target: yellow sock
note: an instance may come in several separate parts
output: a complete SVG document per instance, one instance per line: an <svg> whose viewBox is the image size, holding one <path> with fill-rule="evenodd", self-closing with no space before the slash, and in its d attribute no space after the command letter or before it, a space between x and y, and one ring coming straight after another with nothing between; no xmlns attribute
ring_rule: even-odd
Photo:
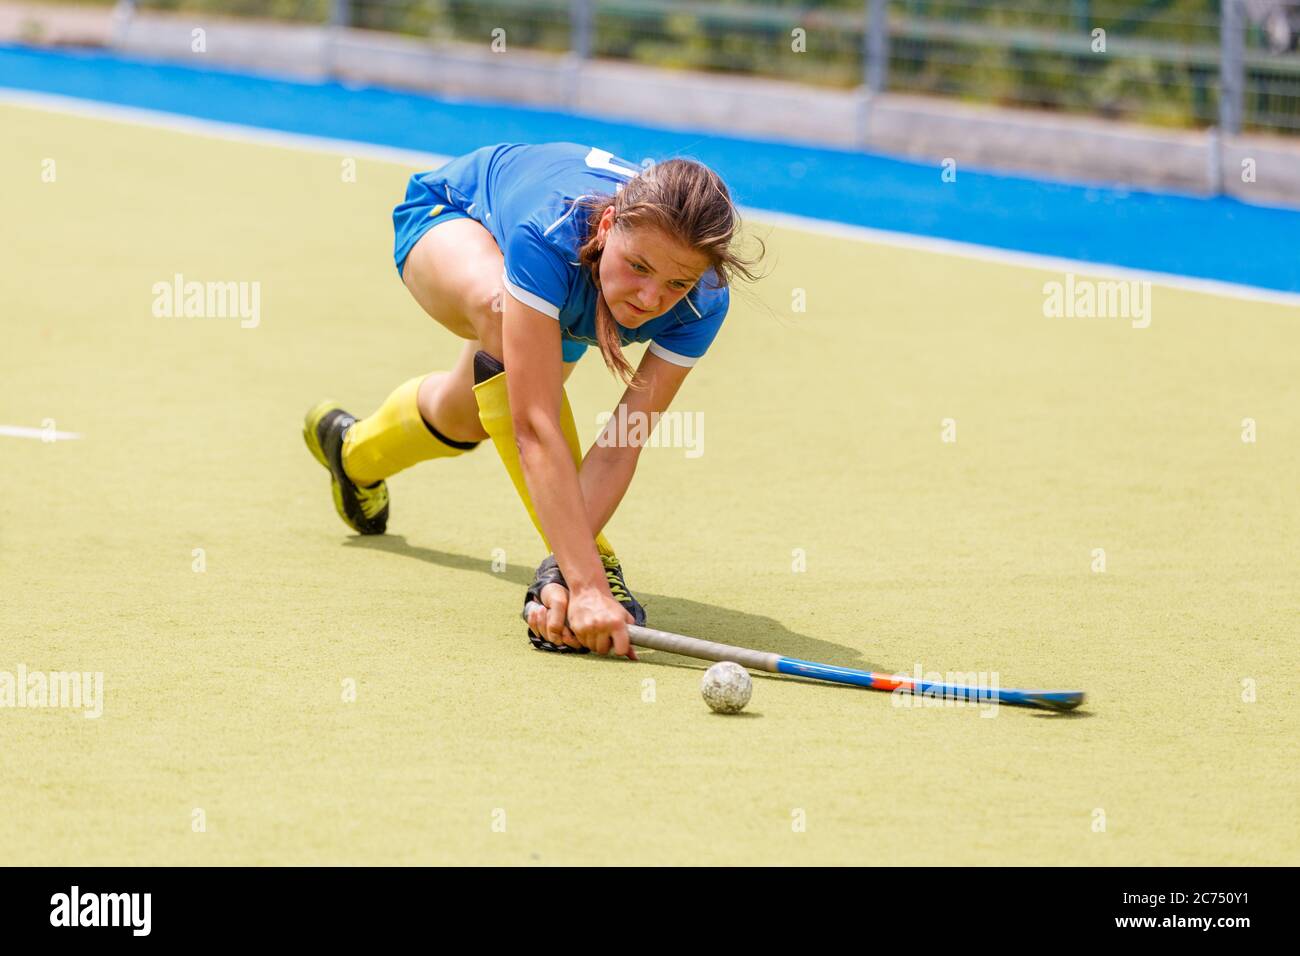
<svg viewBox="0 0 1300 956"><path fill-rule="evenodd" d="M394 390L373 414L356 422L347 432L342 452L345 471L352 480L362 485L372 484L422 461L438 458L459 456L472 448L474 443L457 442L453 445L434 436L418 410L417 395L420 384L428 376L418 376L407 381Z"/></svg>
<svg viewBox="0 0 1300 956"><path fill-rule="evenodd" d="M480 421L492 440L523 504L548 551L551 549L531 501L518 453L508 399L505 372L473 386L478 405ZM560 424L576 466L580 467L582 462L581 446L572 410L566 395L562 390ZM615 551L601 532L594 540L602 556L613 556Z"/></svg>

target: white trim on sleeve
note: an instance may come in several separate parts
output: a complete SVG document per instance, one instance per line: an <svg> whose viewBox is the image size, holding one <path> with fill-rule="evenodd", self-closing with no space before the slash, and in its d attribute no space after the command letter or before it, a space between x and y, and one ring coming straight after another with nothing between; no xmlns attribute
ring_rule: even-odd
<svg viewBox="0 0 1300 956"><path fill-rule="evenodd" d="M652 341L647 350L660 358L672 364L682 367L692 367L697 363L698 359L693 357L684 356L669 350L663 347L656 342Z"/></svg>
<svg viewBox="0 0 1300 956"><path fill-rule="evenodd" d="M558 321L560 309L539 296L512 283L503 269L503 281L508 292L520 302Z"/></svg>

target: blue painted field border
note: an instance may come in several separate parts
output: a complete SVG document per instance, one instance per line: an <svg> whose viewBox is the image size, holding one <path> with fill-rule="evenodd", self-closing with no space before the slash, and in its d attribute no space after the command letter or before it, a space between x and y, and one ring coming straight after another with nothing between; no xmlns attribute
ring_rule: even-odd
<svg viewBox="0 0 1300 956"><path fill-rule="evenodd" d="M491 101L450 100L416 93L131 59L101 51L44 50L0 45L0 87L49 93L303 135L355 141L423 153L456 155L490 142L568 140L597 144L629 159L690 155L722 173L740 204L790 215L1058 259L1109 265L1287 292L1300 292L1300 257L1294 252L1300 231L1300 211L1259 206L1224 197L1210 199L1167 193L1084 186L959 168L957 182L942 184L939 167L867 153L734 137L706 131L667 130Z"/></svg>

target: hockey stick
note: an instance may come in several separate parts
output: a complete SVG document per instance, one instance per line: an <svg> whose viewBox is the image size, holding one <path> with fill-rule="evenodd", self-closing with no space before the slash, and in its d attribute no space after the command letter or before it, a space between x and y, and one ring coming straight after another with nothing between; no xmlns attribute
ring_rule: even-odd
<svg viewBox="0 0 1300 956"><path fill-rule="evenodd" d="M1021 690L993 687L979 687L950 683L918 680L900 675L892 675L807 661L629 624L626 631L633 645L703 660L732 661L752 669L863 687L871 690L890 691L905 689L917 696L974 703L996 703L1069 711L1078 707L1085 699L1084 691ZM525 621L536 602L530 602L521 615Z"/></svg>

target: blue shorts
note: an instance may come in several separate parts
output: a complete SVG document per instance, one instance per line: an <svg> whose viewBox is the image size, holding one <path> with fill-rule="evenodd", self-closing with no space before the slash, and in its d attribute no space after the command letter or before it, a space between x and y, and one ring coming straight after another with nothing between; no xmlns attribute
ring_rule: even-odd
<svg viewBox="0 0 1300 956"><path fill-rule="evenodd" d="M394 233L394 259L400 277L408 254L422 236L437 223L459 218L473 218L451 203L449 197L436 195L429 185L421 181L419 174L409 180L405 199L393 211Z"/></svg>
<svg viewBox="0 0 1300 956"><path fill-rule="evenodd" d="M426 174L416 174L409 180L405 199L393 211L394 233L394 260L400 278L406 259L420 238L434 226L442 222L463 218L475 218L452 203L448 195L439 195L420 178ZM562 338L562 360L566 363L577 362L587 350L588 344L568 338L565 334Z"/></svg>

